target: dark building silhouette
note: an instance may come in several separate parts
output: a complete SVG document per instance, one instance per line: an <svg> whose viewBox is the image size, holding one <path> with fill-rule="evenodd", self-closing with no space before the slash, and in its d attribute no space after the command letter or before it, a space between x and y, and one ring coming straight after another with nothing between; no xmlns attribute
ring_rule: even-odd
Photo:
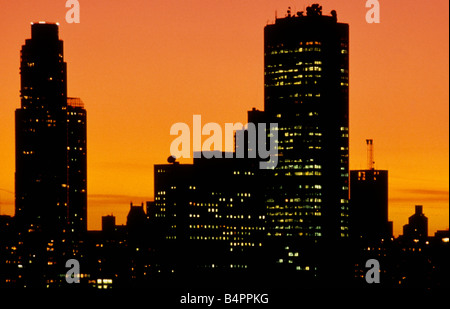
<svg viewBox="0 0 450 309"><path fill-rule="evenodd" d="M392 222L388 221L388 170L375 170L373 143L373 139L367 139L367 169L350 171L350 233L352 246L350 250L351 254L351 259L354 264L355 282L358 282L362 286L366 285L365 274L367 271L366 266L366 261L373 258L380 262L384 267L380 274L384 283L388 286L393 282L392 269L389 264L392 264L391 257L385 253L394 249Z"/></svg>
<svg viewBox="0 0 450 309"><path fill-rule="evenodd" d="M140 235L138 234L143 233L147 222L147 216L144 210L144 206L143 202L141 205L136 206L131 203L130 204L130 208L129 212L127 216L127 220L126 224L129 234L133 234L133 236L138 237L145 237L145 235Z"/></svg>
<svg viewBox="0 0 450 309"><path fill-rule="evenodd" d="M68 167L68 217L69 231L73 233L82 234L87 231L87 146L86 111L84 107L84 103L78 98L67 98L67 119L68 145L67 149L68 155L67 159Z"/></svg>
<svg viewBox="0 0 450 309"><path fill-rule="evenodd" d="M403 226L403 237L409 239L424 240L428 238L428 218L424 215L423 210L423 206L417 205L415 208L415 213L411 216L410 216L408 220L408 224Z"/></svg>
<svg viewBox="0 0 450 309"><path fill-rule="evenodd" d="M137 206L130 203L130 208L129 212L127 216L127 226L137 226L143 223L146 219L146 215L144 209L144 204L138 205Z"/></svg>
<svg viewBox="0 0 450 309"><path fill-rule="evenodd" d="M388 170L373 170L355 170L350 172L351 232L352 236L356 239L363 241L375 241L392 237L392 222L388 221Z"/></svg>
<svg viewBox="0 0 450 309"><path fill-rule="evenodd" d="M14 263L17 259L16 245L16 236L17 234L15 229L14 218L10 216L4 215L0 215L0 287L14 285L17 279L17 265Z"/></svg>
<svg viewBox="0 0 450 309"><path fill-rule="evenodd" d="M446 230L440 230L436 231L434 236L435 238L440 240L440 241L448 243L449 242L449 238L450 234L448 229Z"/></svg>
<svg viewBox="0 0 450 309"><path fill-rule="evenodd" d="M67 79L66 64L63 57L63 43L58 36L58 25L40 22L32 24L32 37L22 46L20 70L21 76L21 108L16 110L16 135L15 214L18 225L23 231L44 231L50 234L63 232L82 233L86 231L87 223L86 200L87 202L86 169L86 112L80 100L67 97Z"/></svg>
<svg viewBox="0 0 450 309"><path fill-rule="evenodd" d="M245 159L221 158L207 159L203 157L195 158L193 164L177 164L155 165L155 201L149 210L150 215L149 220L152 229L150 233L153 243L151 247L156 248L157 272L177 278L177 283L184 284L188 281L192 284L217 287L226 284L227 280L243 273L257 272L262 275L264 271L260 268L256 269L256 264L264 259L264 256L256 254L261 249L264 232L264 221L265 211L258 190L257 162ZM256 279L251 277L240 276L241 281L234 284L242 284L247 279Z"/></svg>
<svg viewBox="0 0 450 309"><path fill-rule="evenodd" d="M115 216L111 215L106 215L108 216L102 216L102 231L106 234L112 234L114 233L116 224L116 220Z"/></svg>

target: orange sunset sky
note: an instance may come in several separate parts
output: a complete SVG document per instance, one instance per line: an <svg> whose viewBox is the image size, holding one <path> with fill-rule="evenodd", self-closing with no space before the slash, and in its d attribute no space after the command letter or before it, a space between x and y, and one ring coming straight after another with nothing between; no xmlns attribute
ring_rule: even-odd
<svg viewBox="0 0 450 309"><path fill-rule="evenodd" d="M289 5L296 12L315 2L321 3L326 16L333 9L337 11L338 21L350 24L350 169L366 168L366 138L374 138L376 168L389 170L389 219L394 221L394 234L398 235L417 204L422 204L429 219L429 232L432 236L437 229L447 229L449 225L449 0L380 0L381 24L367 24L365 0L324 0L320 1L282 0L80 0L80 24L66 24L66 0L0 0L0 214L14 215L14 110L20 106L20 77L19 72L20 48L31 35L30 21L60 22L60 38L64 40L65 60L68 65L68 95L83 99L88 113L88 229L101 229L101 215L115 214L118 224L125 224L130 202L139 203L153 199L153 165L166 162L171 141L176 137L169 135L170 126L177 122L192 124L192 114L201 114L203 123L246 122L247 111L253 107L263 110L263 27L274 21L275 11L283 18Z"/></svg>

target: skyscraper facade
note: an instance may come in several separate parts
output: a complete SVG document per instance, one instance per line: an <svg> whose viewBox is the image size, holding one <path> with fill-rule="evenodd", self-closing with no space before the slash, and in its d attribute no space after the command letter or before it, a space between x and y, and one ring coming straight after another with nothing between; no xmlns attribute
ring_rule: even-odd
<svg viewBox="0 0 450 309"><path fill-rule="evenodd" d="M275 257L282 265L299 270L315 270L314 266L302 261L306 246L322 243L331 244L348 237L349 201L348 191L349 119L349 25L337 22L336 12L332 11L330 16L322 16L322 7L313 4L306 13L300 12L293 14L288 10L286 17L276 19L274 24L267 25L264 30L265 106L266 122L278 123L278 164L274 171L274 177L266 196L268 235L272 243L278 245L284 253Z"/></svg>
<svg viewBox="0 0 450 309"><path fill-rule="evenodd" d="M67 71L63 56L63 42L59 38L58 24L40 22L32 24L32 37L22 46L20 70L21 78L21 107L16 110L16 138L15 211L16 219L24 231L61 232L82 232L86 230L86 112L80 99L67 99Z"/></svg>
<svg viewBox="0 0 450 309"><path fill-rule="evenodd" d="M78 98L67 98L67 121L68 143L67 150L68 154L67 158L68 168L68 217L67 219L69 232L81 235L87 230L87 157L86 142L87 144L86 110L82 101Z"/></svg>

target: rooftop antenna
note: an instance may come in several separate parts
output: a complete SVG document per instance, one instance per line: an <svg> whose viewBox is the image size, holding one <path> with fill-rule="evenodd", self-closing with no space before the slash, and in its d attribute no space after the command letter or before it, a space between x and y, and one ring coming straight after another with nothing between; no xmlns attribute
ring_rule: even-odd
<svg viewBox="0 0 450 309"><path fill-rule="evenodd" d="M373 139L366 139L367 149L367 166L368 170L374 170L374 156L373 143Z"/></svg>

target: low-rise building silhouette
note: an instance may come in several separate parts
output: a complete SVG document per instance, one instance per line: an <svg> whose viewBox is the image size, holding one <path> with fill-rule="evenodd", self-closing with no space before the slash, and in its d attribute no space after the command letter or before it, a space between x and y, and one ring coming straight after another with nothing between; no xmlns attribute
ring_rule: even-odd
<svg viewBox="0 0 450 309"><path fill-rule="evenodd" d="M409 239L426 240L428 237L428 218L424 215L423 210L423 205L416 205L414 214L408 218L408 224L403 226L403 237Z"/></svg>

